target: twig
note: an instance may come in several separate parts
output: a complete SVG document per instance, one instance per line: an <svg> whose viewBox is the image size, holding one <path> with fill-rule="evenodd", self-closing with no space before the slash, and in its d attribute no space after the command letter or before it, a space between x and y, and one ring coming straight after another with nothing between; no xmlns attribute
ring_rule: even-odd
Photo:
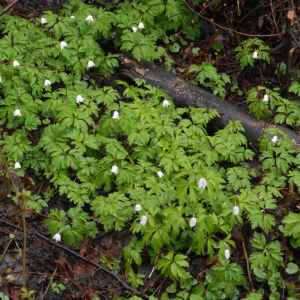
<svg viewBox="0 0 300 300"><path fill-rule="evenodd" d="M254 292L254 288L251 276L249 262L247 253L244 242L244 240L242 237L242 243L244 254L245 256L247 269L249 281L250 281L252 292Z"/></svg>
<svg viewBox="0 0 300 300"><path fill-rule="evenodd" d="M23 230L22 228L23 234L23 249L22 264L23 268L22 272L23 276L23 282L22 287L26 289L26 244L27 240L26 229L25 210L25 202L23 197L22 194L19 194L16 187L8 167L8 164L4 154L1 147L0 146L0 151L3 158L6 171L10 178L16 197L19 203L20 209L21 207L22 220Z"/></svg>
<svg viewBox="0 0 300 300"><path fill-rule="evenodd" d="M57 270L57 265L56 267L53 274L52 275L51 279L45 291L40 300L43 300L45 296L48 291L51 284L53 280Z"/></svg>
<svg viewBox="0 0 300 300"><path fill-rule="evenodd" d="M82 256L79 254L56 242L46 237L38 232L34 229L32 229L33 233L40 238L44 240L48 243L69 253L82 260L96 267L101 271L102 271L110 276L123 286L123 288L127 290L137 294L141 297L148 300L149 296L146 295L142 292L136 290L131 287L121 279L112 271L108 270L102 266L91 260ZM1 222L13 228L20 230L22 230L23 229L19 227L6 221L1 218L0 217L0 222Z"/></svg>
<svg viewBox="0 0 300 300"><path fill-rule="evenodd" d="M272 0L270 0L270 6L272 14L273 19L276 29L277 33L279 33L278 27L277 24L274 13L274 8L273 7Z"/></svg>
<svg viewBox="0 0 300 300"><path fill-rule="evenodd" d="M256 35L243 33L230 28L225 27L220 25L198 13L191 8L187 3L185 0L183 0L183 1L192 12L193 12L203 19L204 19L209 22L218 27L223 29L237 34L246 36L251 37L258 37L256 38L263 37L270 37L281 36L285 34L283 33L276 34L262 35Z"/></svg>
<svg viewBox="0 0 300 300"><path fill-rule="evenodd" d="M3 14L18 2L21 0L16 0L6 6L0 13L0 16Z"/></svg>

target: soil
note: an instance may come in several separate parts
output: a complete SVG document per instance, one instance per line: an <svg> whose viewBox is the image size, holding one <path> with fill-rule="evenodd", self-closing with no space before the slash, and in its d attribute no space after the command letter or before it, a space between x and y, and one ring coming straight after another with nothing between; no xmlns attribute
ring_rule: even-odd
<svg viewBox="0 0 300 300"><path fill-rule="evenodd" d="M33 228L51 240L50 232L43 227L44 216L48 213L51 208L59 208L68 209L69 201L57 194L49 203L49 208L43 210L41 214L36 214L26 211L27 233L27 289L35 291L35 299L84 299L88 300L96 296L102 299L112 299L113 295L126 296L127 292L120 284L110 276L98 271L97 268L75 257L71 253L58 248L34 235ZM194 79L185 72L191 64L198 64L205 60L211 61L215 60L219 71L229 74L237 74L240 67L235 62L233 49L237 46L237 42L228 32L220 30L215 37L215 27L210 23L203 22L201 40L190 41L194 46L204 50L196 57L190 53L191 44L186 46L186 50L176 54L170 52L170 57L175 60L172 71L190 80ZM99 233L96 239L85 238L78 249L65 244L66 249L71 249L83 256L98 263L115 272L121 279L125 281L123 266L121 261L120 269L114 268L113 261L117 260L122 261L122 249L131 241L130 223L127 228L120 232L111 231L107 233L99 224ZM5 253L0 263L0 274L3 279L10 275L14 276L15 281L1 280L0 285L0 290L11 299L16 300L21 299L22 277L22 259L20 254L23 247L23 237L22 232L3 224L0 227L0 255ZM6 13L25 18L39 18L43 12L50 10L56 14L68 0L20 0L16 5L9 9ZM237 246L231 257L231 262L238 262L247 275L246 258L242 243L244 243L249 255L256 250L250 244L253 231L247 221L242 228L235 228L232 234ZM144 251L143 256L143 267L139 268L138 272L145 275L145 285L143 289L148 296L155 292L159 296L171 282L164 278L155 270L149 279L153 266ZM199 281L209 274L209 270L217 261L217 256L212 260L207 256L201 256L191 255L189 271ZM283 53L278 53L272 58L275 62L270 66L261 65L238 79L246 91L254 84L261 81L261 75L260 68L276 68L276 61L284 60ZM5 198L0 204L0 217L13 224L21 224L21 217L20 208L12 200ZM264 34L263 30L258 25L260 15L256 9L245 19L243 27L247 33L252 30L252 34ZM280 241L284 252L285 266L288 262L288 255L293 254L295 261L300 261L300 253L295 251L291 245L290 240L282 237ZM223 41L228 60L223 61L211 46L212 42L216 38ZM52 186L33 174L29 173L25 175L32 178L36 184L35 189L42 193ZM275 211L270 212L277 218L277 225L281 224L282 218L288 213L286 204L283 199L280 207ZM280 271L286 284L295 283L296 291L300 292L300 286L296 276L286 274L283 267ZM248 109L244 99L233 92L229 97L228 101ZM299 200L299 195L295 194L293 202L288 206L288 210L298 210ZM51 283L62 284L67 288L58 294L51 289ZM243 9L250 11L256 7L256 1L244 1L246 5ZM277 77L270 75L269 81L274 87L280 84ZM228 9L223 12L229 16L230 6L235 6L236 1L228 1ZM278 233L275 229L268 236L270 243ZM91 5L100 6L99 1L83 1ZM267 284L263 282L255 289L266 288ZM3 8L10 4L6 1L0 1ZM226 25L226 16L221 16L220 21ZM216 10L210 9L209 14L213 14ZM241 289L239 294L244 294L246 290ZM10 234L14 234L16 238L10 239ZM264 6L259 13L264 14ZM300 52L296 50L295 58ZM298 66L296 60L293 66Z"/></svg>

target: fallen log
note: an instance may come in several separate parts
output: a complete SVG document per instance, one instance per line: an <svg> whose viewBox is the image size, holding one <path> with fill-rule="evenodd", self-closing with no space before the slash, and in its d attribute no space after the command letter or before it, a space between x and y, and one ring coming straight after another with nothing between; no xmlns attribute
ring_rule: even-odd
<svg viewBox="0 0 300 300"><path fill-rule="evenodd" d="M144 79L146 83L155 86L173 98L174 104L178 107L187 107L191 106L201 108L214 109L218 110L220 117L216 118L212 121L213 125L218 129L224 128L228 124L230 120L235 121L240 120L245 130L244 134L247 138L250 144L257 150L259 146L259 139L266 129L271 128L276 128L284 131L291 140L295 147L300 147L300 136L291 129L262 120L258 120L254 118L234 105L194 85L172 73L154 64L144 61L138 62L124 54L117 55L121 65L121 73L131 79L138 78Z"/></svg>

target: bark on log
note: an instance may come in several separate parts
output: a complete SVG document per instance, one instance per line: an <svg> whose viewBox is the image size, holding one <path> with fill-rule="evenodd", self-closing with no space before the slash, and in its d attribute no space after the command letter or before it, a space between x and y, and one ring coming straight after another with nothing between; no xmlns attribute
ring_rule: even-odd
<svg viewBox="0 0 300 300"><path fill-rule="evenodd" d="M223 128L228 124L230 120L235 121L240 120L245 130L244 134L252 145L258 150L259 140L265 129L272 128L276 128L285 132L292 141L295 147L300 147L300 136L292 130L285 127L261 120L257 120L247 113L242 111L237 107L222 99L206 91L171 73L160 67L145 61L138 62L129 57L124 54L119 54L118 57L122 68L120 72L131 79L138 78L144 79L146 83L155 86L173 98L174 104L178 107L187 107L191 106L218 110L222 117L213 119L213 124L219 129Z"/></svg>

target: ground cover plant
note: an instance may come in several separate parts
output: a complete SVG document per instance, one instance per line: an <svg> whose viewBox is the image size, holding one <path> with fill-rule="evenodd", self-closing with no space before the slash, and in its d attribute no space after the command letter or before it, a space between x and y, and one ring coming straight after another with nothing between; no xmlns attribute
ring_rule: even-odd
<svg viewBox="0 0 300 300"><path fill-rule="evenodd" d="M227 100L244 101L248 111L258 118L298 129L300 85L298 69L290 70L291 84L282 90L262 73L272 72L280 83L287 73L283 62L276 64L282 57L272 57L269 40L252 36L231 44L231 58L226 57L226 43L211 39L207 48L187 45L200 39L205 24L198 14L219 14L223 6L217 1L142 0L130 1L101 1L88 5L81 0L70 0L58 11L45 10L37 17L22 18L5 14L0 17L1 35L0 50L1 198L1 222L6 224L1 251L1 283L3 290L0 298L25 299L69 299L182 299L198 300L231 299L298 299L300 295L299 276L300 219L299 215L300 153L286 134L275 128L266 130L260 140L260 149L252 149L247 141L241 121L231 122L223 129L210 133L210 122L221 114L216 110L176 107L168 95L138 78L131 81L119 75L118 53L122 50L130 52L134 59L161 63L168 70L174 70L188 80ZM33 254L39 237L35 229L47 236L51 248L56 254L51 257L57 266L43 273L45 285L31 279L42 275L25 259ZM107 243L96 246L97 239L112 232L127 235L117 256ZM66 258L58 250L59 244L89 259L84 265ZM115 286L86 283L85 278L108 275L113 277ZM9 270L9 252L17 248L24 262ZM237 77L243 72L257 72L259 79L250 83ZM237 65L236 77L219 68L220 62ZM11 223L22 227L23 235L18 237L9 227ZM237 17L242 14L239 1L231 4ZM10 218L5 205L20 209ZM190 64L179 66L181 54ZM292 50L299 54L297 35ZM96 271L97 264L111 272ZM32 224L30 220L35 215L38 219ZM207 58L213 53L216 60ZM277 14L282 16L279 4Z"/></svg>

